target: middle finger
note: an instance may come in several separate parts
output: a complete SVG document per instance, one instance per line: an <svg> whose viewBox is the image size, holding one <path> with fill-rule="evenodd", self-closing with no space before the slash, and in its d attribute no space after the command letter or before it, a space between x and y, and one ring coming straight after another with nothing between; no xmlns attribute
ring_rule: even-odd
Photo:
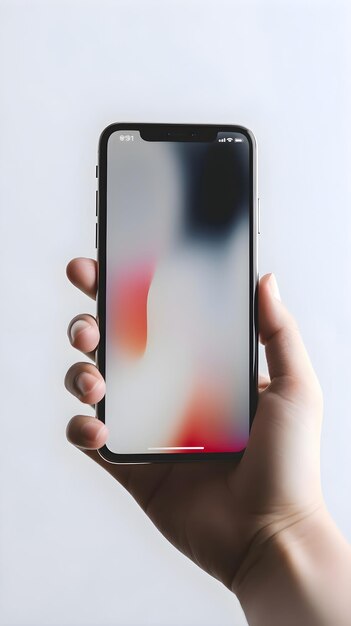
<svg viewBox="0 0 351 626"><path fill-rule="evenodd" d="M93 360L96 357L94 353L99 342L100 338L99 328L95 319L92 315L86 314L80 314L73 318L69 324L67 332L71 345L85 354Z"/></svg>

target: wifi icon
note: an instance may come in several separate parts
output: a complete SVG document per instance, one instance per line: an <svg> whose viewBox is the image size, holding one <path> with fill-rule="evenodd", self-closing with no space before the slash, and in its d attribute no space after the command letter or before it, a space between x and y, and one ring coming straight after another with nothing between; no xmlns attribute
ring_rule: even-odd
<svg viewBox="0 0 351 626"><path fill-rule="evenodd" d="M227 139L228 142L232 142L233 140L233 138L229 137Z"/></svg>

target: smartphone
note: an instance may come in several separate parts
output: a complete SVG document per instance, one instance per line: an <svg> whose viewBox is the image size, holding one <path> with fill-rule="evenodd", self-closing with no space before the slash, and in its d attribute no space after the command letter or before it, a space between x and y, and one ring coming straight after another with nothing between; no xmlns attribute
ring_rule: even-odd
<svg viewBox="0 0 351 626"><path fill-rule="evenodd" d="M246 447L257 401L258 334L257 329L257 247L258 217L256 140L252 132L243 126L214 124L113 123L103 130L99 140L97 174L97 209L96 240L98 268L97 316L101 339L96 352L96 364L106 382L106 395L96 406L97 417L108 426L109 436L98 454L111 463L139 463L231 459L241 455Z"/></svg>

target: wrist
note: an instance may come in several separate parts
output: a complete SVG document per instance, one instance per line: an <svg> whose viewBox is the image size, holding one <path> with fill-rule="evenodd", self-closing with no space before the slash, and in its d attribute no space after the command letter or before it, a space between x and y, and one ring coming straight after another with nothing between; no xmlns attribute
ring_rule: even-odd
<svg viewBox="0 0 351 626"><path fill-rule="evenodd" d="M333 521L325 506L321 505L309 514L293 517L281 527L267 527L257 533L233 581L232 589L239 599L250 625L268 626L293 626L300 624L307 626L328 625L343 626L350 623L349 618L351 614L350 588L351 582L351 549Z"/></svg>

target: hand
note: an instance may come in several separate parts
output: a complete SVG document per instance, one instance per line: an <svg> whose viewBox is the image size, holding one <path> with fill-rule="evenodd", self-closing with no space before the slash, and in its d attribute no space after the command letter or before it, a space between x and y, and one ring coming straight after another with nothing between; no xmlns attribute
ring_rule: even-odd
<svg viewBox="0 0 351 626"><path fill-rule="evenodd" d="M105 462L96 451L107 439L107 427L94 417L79 415L72 418L67 427L67 439L104 468L126 488L165 537L182 552L207 572L235 591L247 559L254 562L252 555L256 545L260 547L292 525L302 523L325 509L320 484L319 460L320 434L323 403L321 389L303 344L296 322L280 300L274 275L268 274L261 278L259 286L259 317L260 341L265 347L270 379L260 377L258 406L247 447L241 461L208 461L138 465L116 465ZM105 395L105 382L93 363L81 362L75 364L68 370L65 380L66 388L84 403L95 404ZM92 359L99 340L99 331L96 320L85 313L74 318L69 325L68 335L73 346ZM97 285L97 265L93 259L77 258L68 263L67 274L70 281L91 298L95 298Z"/></svg>

